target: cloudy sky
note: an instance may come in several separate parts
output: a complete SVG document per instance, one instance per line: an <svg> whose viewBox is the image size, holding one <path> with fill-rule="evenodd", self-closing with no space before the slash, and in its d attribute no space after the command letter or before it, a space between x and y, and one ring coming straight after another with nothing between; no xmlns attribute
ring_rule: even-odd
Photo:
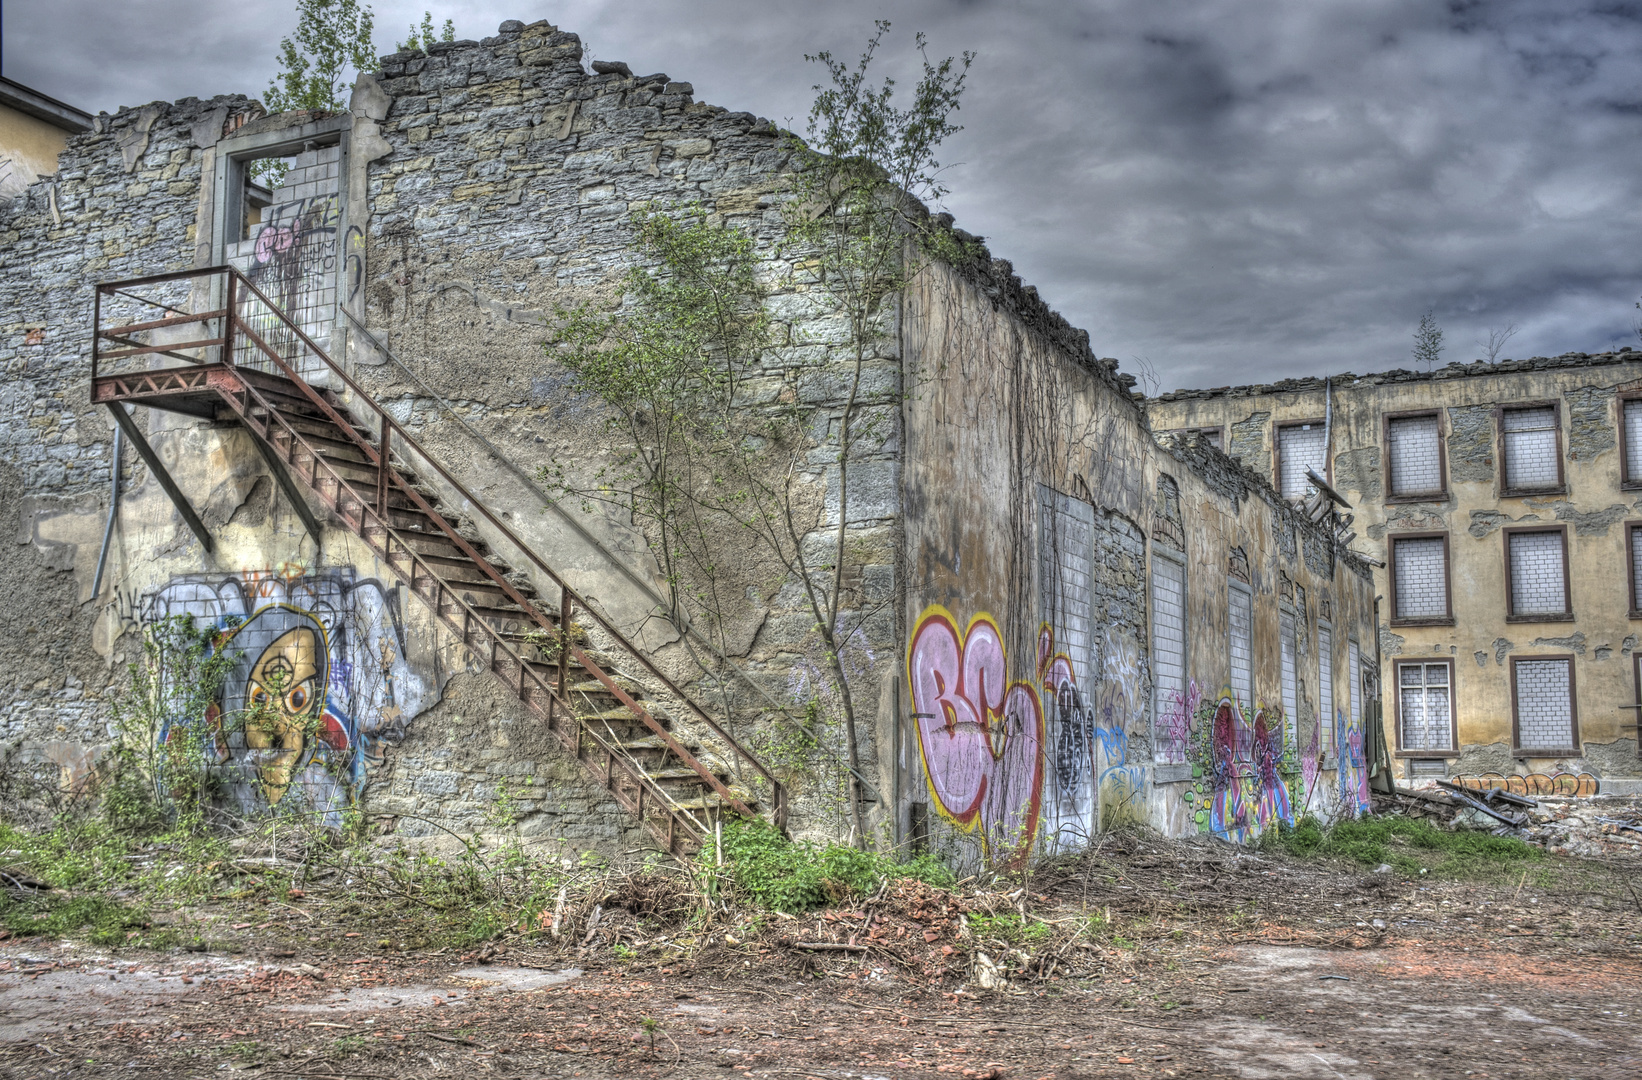
<svg viewBox="0 0 1642 1080"><path fill-rule="evenodd" d="M804 52L857 53L876 17L894 21L882 68L911 74L911 31L924 29L936 54L977 52L960 118L967 128L948 145L949 210L1128 371L1155 370L1158 389L1407 365L1416 322L1429 309L1446 332L1444 360L1473 360L1491 329L1518 328L1500 356L1550 355L1637 344L1635 303L1642 287L1642 4L1626 0L1099 0L999 3L982 0L696 0L688 4L655 0L444 0L434 16L454 18L459 38L484 38L503 20L548 18L583 37L593 57L694 82L698 99L801 125L817 74ZM278 39L294 25L294 0L6 0L3 11L4 74L90 111L228 91L259 94L272 76ZM374 0L379 51L387 52L428 1Z"/></svg>

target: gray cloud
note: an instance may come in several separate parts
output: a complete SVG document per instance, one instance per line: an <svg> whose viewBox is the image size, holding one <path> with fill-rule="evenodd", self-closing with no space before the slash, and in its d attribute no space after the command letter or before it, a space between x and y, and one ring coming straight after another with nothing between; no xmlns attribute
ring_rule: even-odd
<svg viewBox="0 0 1642 1080"><path fill-rule="evenodd" d="M1471 360L1489 327L1517 324L1509 355L1601 349L1635 340L1633 302L1642 285L1642 173L1633 166L1642 126L1642 5L1561 0L1414 0L1321 4L1311 0L1032 2L910 0L886 6L896 24L883 68L911 77L910 31L927 30L934 53L979 52L949 160L950 210L1076 324L1089 328L1096 348L1135 369L1145 357L1167 388L1406 365L1417 318L1429 307L1447 330L1448 358ZM5 7L4 66L7 75L92 110L223 91L260 92L273 72L276 41L293 23L292 4L184 0L61 0ZM801 125L817 70L800 57L822 49L853 56L882 6L843 0L826 5L712 0L683 5L647 0L575 0L543 8L466 0L434 13L455 18L460 37L485 37L502 19L548 17L585 38L593 55L694 82L700 99ZM385 52L425 5L378 3L377 43Z"/></svg>

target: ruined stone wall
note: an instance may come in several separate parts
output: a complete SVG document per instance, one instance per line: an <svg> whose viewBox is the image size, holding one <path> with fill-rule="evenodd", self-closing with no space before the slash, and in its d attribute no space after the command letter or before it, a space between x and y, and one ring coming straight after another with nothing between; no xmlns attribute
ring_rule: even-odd
<svg viewBox="0 0 1642 1080"><path fill-rule="evenodd" d="M1398 535L1431 534L1447 537L1450 617L1422 621L1396 618L1389 567L1376 569L1383 676L1388 689L1385 720L1388 744L1404 761L1398 769L1402 782L1419 782L1431 775L1591 773L1610 790L1622 790L1642 776L1636 749L1633 705L1638 699L1635 653L1642 632L1630 609L1632 565L1627 522L1642 517L1642 503L1623 481L1620 415L1622 395L1642 385L1642 353L1622 352L1450 366L1428 375L1404 371L1333 377L1332 483L1354 504L1356 547L1383 562ZM1228 447L1246 466L1269 475L1274 425L1293 419L1313 420L1325 414L1325 381L1311 378L1224 390L1175 392L1147 403L1154 430L1219 426L1243 434ZM1513 729L1512 657L1571 659L1577 704L1579 753L1542 757L1521 753ZM1553 619L1509 618L1506 528L1564 526L1572 617ZM1502 493L1500 407L1537 402L1556 405L1564 482L1560 490L1525 496ZM1395 664L1421 658L1450 662L1458 740L1447 754L1407 748L1399 727ZM1387 476L1386 415L1439 412L1444 489L1432 497L1397 498ZM1439 764L1435 774L1415 771L1414 761Z"/></svg>
<svg viewBox="0 0 1642 1080"><path fill-rule="evenodd" d="M1348 685L1345 643L1349 637L1372 651L1372 589L1365 567L1337 554L1328 535L1304 522L1264 484L1203 442L1156 446L1126 381L1031 307L1009 303L1008 264L925 267L905 297L906 577L908 731L900 753L916 779L907 797L927 805L940 844L956 862L998 861L1027 850L1079 847L1098 831L1135 821L1178 834L1203 832L1241 841L1308 811L1326 819L1358 813L1368 802L1363 730L1349 709L1323 720L1318 714L1317 618L1333 622L1340 639L1335 681ZM1186 670L1177 693L1159 693L1153 634L1159 560L1183 567L1184 602L1178 612ZM1251 603L1249 687L1232 691L1228 574L1240 572ZM1278 637L1283 608L1295 613L1301 632L1287 692Z"/></svg>

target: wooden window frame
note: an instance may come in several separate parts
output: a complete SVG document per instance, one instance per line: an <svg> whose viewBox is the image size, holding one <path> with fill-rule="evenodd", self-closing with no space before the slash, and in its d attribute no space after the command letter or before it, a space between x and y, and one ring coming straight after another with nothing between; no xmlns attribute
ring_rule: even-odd
<svg viewBox="0 0 1642 1080"><path fill-rule="evenodd" d="M1408 664L1443 664L1449 668L1450 734L1450 746L1445 750L1428 748L1416 750L1403 749L1401 705L1402 689L1399 672L1395 681L1395 697L1393 709L1397 749L1393 756L1402 759L1412 758L1429 760L1458 758L1459 746L1457 727L1456 679L1457 669L1453 658L1436 657L1424 658L1414 657L1404 658L1399 657L1392 660L1393 671L1398 673L1401 665Z"/></svg>
<svg viewBox="0 0 1642 1080"><path fill-rule="evenodd" d="M1616 395L1616 424L1619 435L1620 463L1620 487L1624 490L1642 490L1642 476L1631 476L1629 470L1628 437L1625 405L1629 402L1642 400L1642 390L1634 390Z"/></svg>
<svg viewBox="0 0 1642 1080"><path fill-rule="evenodd" d="M1272 422L1271 439L1272 450L1273 484L1281 498L1287 499L1291 497L1283 495L1281 483L1282 465L1282 449L1280 439L1280 431L1285 428L1301 428L1311 425L1322 427L1326 422L1325 418L1320 417L1313 419L1300 418ZM1324 480L1333 486L1332 462L1325 442Z"/></svg>
<svg viewBox="0 0 1642 1080"><path fill-rule="evenodd" d="M1573 654L1545 654L1537 655L1514 656L1510 658L1510 686L1512 721L1512 750L1515 757L1551 758L1582 755L1575 663ZM1517 666L1520 661L1543 661L1547 660L1566 661L1569 673L1570 729L1574 746L1557 748L1543 747L1523 747L1520 738L1517 680Z"/></svg>
<svg viewBox="0 0 1642 1080"><path fill-rule="evenodd" d="M1506 621L1510 623L1542 623L1575 621L1572 604L1567 525L1521 526L1502 528L1505 581L1507 596L1507 610ZM1527 533L1557 533L1561 537L1563 581L1566 610L1562 613L1516 613L1511 558L1511 536Z"/></svg>
<svg viewBox="0 0 1642 1080"><path fill-rule="evenodd" d="M1556 400L1513 403L1508 406L1502 405L1495 410L1501 497L1520 497L1567 493L1561 402ZM1557 482L1555 486L1540 488L1521 488L1509 486L1509 466L1506 451L1506 434L1503 421L1505 412L1523 411L1550 407L1554 414L1556 445Z"/></svg>
<svg viewBox="0 0 1642 1080"><path fill-rule="evenodd" d="M1636 531L1642 528L1642 520L1633 520L1623 522L1625 533L1625 547L1629 603L1628 618L1634 620L1642 619L1642 597L1637 596L1637 577L1635 570L1636 544ZM1638 697L1637 701L1642 702L1642 696Z"/></svg>
<svg viewBox="0 0 1642 1080"><path fill-rule="evenodd" d="M1414 627L1423 626L1454 626L1455 622L1452 600L1452 585L1450 539L1448 531L1422 531L1422 532L1388 533L1386 537L1387 575L1388 582L1387 587L1390 604L1390 626ZM1396 549L1398 541L1428 539L1441 538L1443 542L1443 560L1445 584L1445 615L1407 618L1398 617L1398 600L1396 590ZM1566 572L1566 546L1564 552L1564 568Z"/></svg>
<svg viewBox="0 0 1642 1080"><path fill-rule="evenodd" d="M1448 494L1448 474L1446 456L1444 413L1443 408L1385 413L1382 417L1382 475L1385 479L1386 493L1384 504L1391 504L1425 502L1444 499ZM1427 492L1399 495L1392 494L1392 454L1389 432L1391 421L1423 418L1428 416L1437 419L1436 437L1438 454L1439 478L1439 488Z"/></svg>

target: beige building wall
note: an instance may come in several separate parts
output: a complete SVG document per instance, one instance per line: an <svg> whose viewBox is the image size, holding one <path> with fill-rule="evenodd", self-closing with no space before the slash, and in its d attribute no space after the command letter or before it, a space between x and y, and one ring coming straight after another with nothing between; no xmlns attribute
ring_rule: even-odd
<svg viewBox="0 0 1642 1080"><path fill-rule="evenodd" d="M8 197L18 194L41 175L56 173L58 156L67 144L68 132L0 102L0 197Z"/></svg>
<svg viewBox="0 0 1642 1080"><path fill-rule="evenodd" d="M1642 785L1636 738L1642 618L1636 559L1642 552L1642 400L1631 406L1628 431L1624 404L1642 392L1642 353L1625 352L1451 366L1431 374L1394 372L1162 395L1147 406L1154 433L1192 429L1274 484L1296 475L1308 442L1327 443L1327 481L1352 504L1354 548L1374 558L1387 739L1405 784L1447 775L1589 773L1611 792ZM1571 679L1571 709L1562 704L1562 680ZM1508 445L1517 464L1516 483L1505 466ZM1284 436L1283 428L1308 421L1313 427ZM1544 472L1531 475L1536 452Z"/></svg>

